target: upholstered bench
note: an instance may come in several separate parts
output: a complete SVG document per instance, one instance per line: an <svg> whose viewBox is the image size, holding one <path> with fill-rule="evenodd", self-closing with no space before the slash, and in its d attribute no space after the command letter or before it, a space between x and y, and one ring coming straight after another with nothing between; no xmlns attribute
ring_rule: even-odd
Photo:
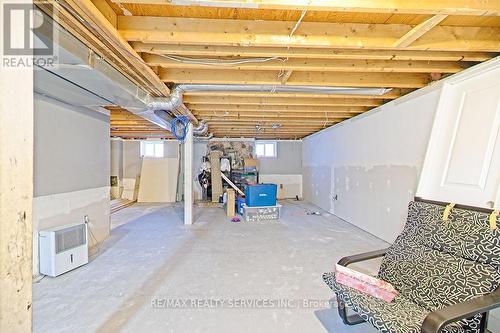
<svg viewBox="0 0 500 333"><path fill-rule="evenodd" d="M445 332L450 333L460 332L475 333L485 332L489 310L500 306L500 231L491 224L490 214L468 209L453 208L445 221L443 219L444 205L413 201L409 205L408 218L403 231L392 246L387 249L343 258L339 262L343 267L355 262L384 257L377 277L392 284L400 294L390 303L335 282L335 272L323 274L323 279L336 294L339 313L345 324L351 325L367 321L382 332L391 333ZM356 314L347 316L346 306L352 309Z"/></svg>

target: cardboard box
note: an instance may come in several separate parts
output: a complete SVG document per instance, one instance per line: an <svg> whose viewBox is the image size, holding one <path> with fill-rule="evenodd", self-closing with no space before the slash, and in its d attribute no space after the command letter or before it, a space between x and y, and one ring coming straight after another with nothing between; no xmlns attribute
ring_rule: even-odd
<svg viewBox="0 0 500 333"><path fill-rule="evenodd" d="M251 159L247 158L245 159L244 160L244 166L245 168L250 167L258 167L258 160L256 159Z"/></svg>

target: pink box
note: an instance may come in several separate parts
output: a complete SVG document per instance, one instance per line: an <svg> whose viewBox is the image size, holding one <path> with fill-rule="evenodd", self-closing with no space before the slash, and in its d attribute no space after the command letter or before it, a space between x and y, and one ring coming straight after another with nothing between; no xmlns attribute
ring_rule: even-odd
<svg viewBox="0 0 500 333"><path fill-rule="evenodd" d="M336 280L338 283L357 290L364 293L383 300L390 303L398 295L398 291L389 283L375 277L358 272L346 267L336 264Z"/></svg>

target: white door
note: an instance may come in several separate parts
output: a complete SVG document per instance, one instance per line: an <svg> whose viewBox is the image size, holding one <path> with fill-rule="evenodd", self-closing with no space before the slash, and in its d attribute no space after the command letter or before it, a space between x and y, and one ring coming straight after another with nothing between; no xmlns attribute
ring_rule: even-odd
<svg viewBox="0 0 500 333"><path fill-rule="evenodd" d="M458 203L487 208L500 207L500 73L500 67L497 61L497 65L463 79L446 83L443 88L431 136L420 179L417 195L426 199Z"/></svg>

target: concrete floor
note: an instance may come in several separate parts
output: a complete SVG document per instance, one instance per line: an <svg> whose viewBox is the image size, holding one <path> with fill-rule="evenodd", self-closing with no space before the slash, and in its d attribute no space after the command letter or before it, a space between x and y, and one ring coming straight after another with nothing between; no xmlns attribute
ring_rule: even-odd
<svg viewBox="0 0 500 333"><path fill-rule="evenodd" d="M339 321L336 311L330 307L334 295L321 279L322 272L332 270L336 262L343 256L385 247L386 243L331 215L314 216L305 214L307 209L319 210L302 202L289 201L283 203L282 219L278 222L258 223L231 223L220 208L196 208L195 213L195 224L189 227L182 225L182 205L137 204L112 215L112 236L101 245L100 255L87 265L55 278L46 277L34 286L33 324L35 332L333 332L365 333L376 332L367 324L348 327ZM375 264L371 262L372 267L364 267L370 270L376 269Z"/></svg>

